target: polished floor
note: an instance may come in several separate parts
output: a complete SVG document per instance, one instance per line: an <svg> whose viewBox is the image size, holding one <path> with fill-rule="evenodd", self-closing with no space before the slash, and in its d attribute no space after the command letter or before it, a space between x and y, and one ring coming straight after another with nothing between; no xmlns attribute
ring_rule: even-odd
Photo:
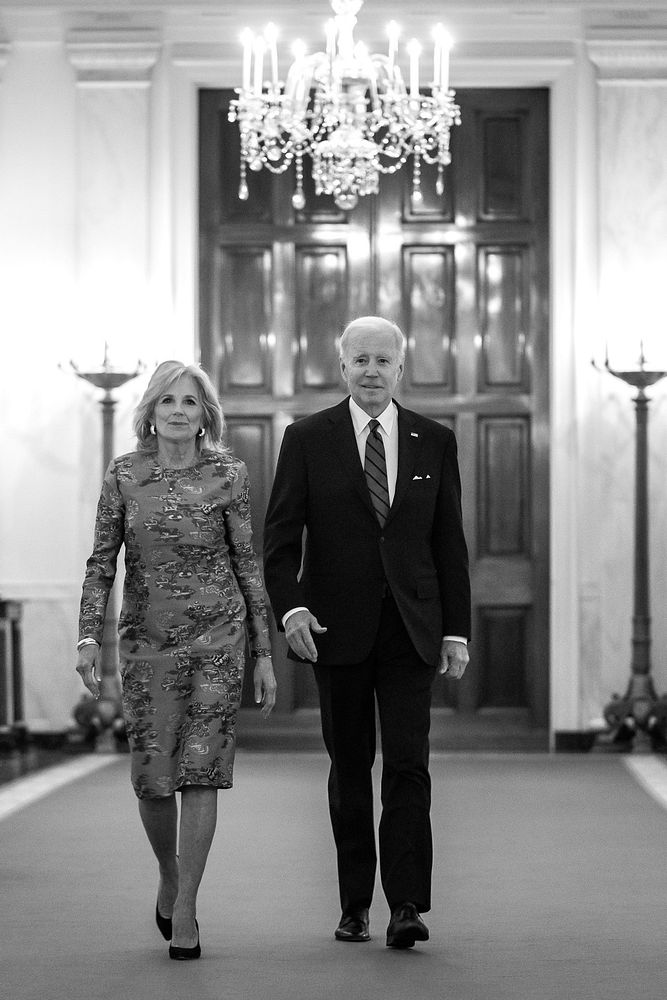
<svg viewBox="0 0 667 1000"><path fill-rule="evenodd" d="M387 910L379 889L371 914L371 943L344 945L332 939L338 915L335 869L325 799L327 763L323 754L276 754L239 752L235 787L220 796L219 824L198 906L203 954L199 963L172 963L152 920L156 886L155 865L140 829L125 756L86 755L0 787L0 906L1 994L13 1000L162 1000L195 997L199 1000L368 1000L599 1000L662 1000L667 979L667 792L667 766L663 758L626 759L616 756L435 754L432 761L435 850L434 906L427 918L432 940L408 952L393 952L384 946Z"/></svg>

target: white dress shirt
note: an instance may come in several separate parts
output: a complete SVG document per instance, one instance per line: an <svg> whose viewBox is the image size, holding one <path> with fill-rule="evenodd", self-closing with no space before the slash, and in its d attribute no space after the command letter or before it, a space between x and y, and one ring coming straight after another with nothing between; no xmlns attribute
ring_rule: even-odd
<svg viewBox="0 0 667 1000"><path fill-rule="evenodd" d="M379 424L379 428L384 446L390 506L393 501L395 493L398 468L398 419L396 405L391 401L382 413L376 418ZM370 432L370 416L350 397L349 406L362 468L365 463L365 452L367 439Z"/></svg>

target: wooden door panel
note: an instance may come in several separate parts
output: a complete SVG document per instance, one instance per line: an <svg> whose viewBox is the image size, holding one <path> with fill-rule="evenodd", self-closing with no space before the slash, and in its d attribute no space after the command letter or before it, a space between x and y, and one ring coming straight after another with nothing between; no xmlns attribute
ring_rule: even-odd
<svg viewBox="0 0 667 1000"><path fill-rule="evenodd" d="M482 417L478 424L478 504L477 558L494 557L530 557L530 538L531 504L529 470L530 423L528 417Z"/></svg>
<svg viewBox="0 0 667 1000"><path fill-rule="evenodd" d="M409 390L437 390L450 393L454 391L454 366L453 345L455 301L455 271L453 246L439 245L403 245L402 252L402 286L404 295L406 319L403 331L407 339L405 381Z"/></svg>
<svg viewBox="0 0 667 1000"><path fill-rule="evenodd" d="M224 393L270 392L270 356L267 349L272 320L271 292L272 274L271 260L272 252L271 246L222 246L216 255L216 265L214 281L214 311L212 319L213 341L216 347L211 353L215 359L209 372Z"/></svg>
<svg viewBox="0 0 667 1000"><path fill-rule="evenodd" d="M492 246L484 245L478 248L478 287L480 351L478 382L479 392L529 392L529 371L526 352L530 319L530 269L528 247L505 245Z"/></svg>
<svg viewBox="0 0 667 1000"><path fill-rule="evenodd" d="M290 203L294 177L248 174L249 201L238 202L238 133L225 119L231 92L200 92L200 306L202 359L222 390L233 447L248 463L252 480L255 532L261 549L261 526L277 450L287 423L341 399L336 339L346 322L356 315L379 313L399 322L408 340L405 374L397 392L402 403L453 427L458 440L474 596L474 632L471 667L460 685L439 678L434 689L434 705L480 718L505 713L532 727L546 724L548 697L548 215L548 92L496 89L459 91L463 122L452 134L452 164L445 172L445 195L435 194L435 168L421 164L423 202L411 203L412 165L382 180L380 196L362 199L353 213L340 212L330 198L316 198L308 171L305 177L306 206L297 212ZM317 701L311 670L285 663L279 655L277 664L283 709L315 706Z"/></svg>
<svg viewBox="0 0 667 1000"><path fill-rule="evenodd" d="M226 420L228 436L233 453L242 458L247 467L251 486L251 506L254 546L261 555L263 549L263 521L268 501L268 488L271 481L273 467L272 428L272 416L268 415L263 417L226 416Z"/></svg>
<svg viewBox="0 0 667 1000"><path fill-rule="evenodd" d="M529 609L521 606L505 607L481 606L478 617L479 641L481 656L478 671L478 709L528 708L529 702L527 687L527 620Z"/></svg>
<svg viewBox="0 0 667 1000"><path fill-rule="evenodd" d="M348 262L346 245L310 245L296 248L296 330L298 353L297 391L309 390L338 389L340 378L336 339L345 323L348 299Z"/></svg>
<svg viewBox="0 0 667 1000"><path fill-rule="evenodd" d="M501 114L495 111L476 110L478 141L481 145L481 177L478 219L490 221L507 221L527 218L531 215L528 185L531 175L527 161L528 141L526 130L530 125L527 110L516 111L506 107Z"/></svg>

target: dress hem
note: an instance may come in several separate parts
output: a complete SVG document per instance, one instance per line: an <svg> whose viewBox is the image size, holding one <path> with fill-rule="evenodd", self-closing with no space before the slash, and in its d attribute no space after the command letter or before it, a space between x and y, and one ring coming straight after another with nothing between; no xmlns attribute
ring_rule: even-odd
<svg viewBox="0 0 667 1000"><path fill-rule="evenodd" d="M182 792L184 788L192 787L205 788L212 788L216 790L227 790L233 788L233 782L229 781L222 784L203 782L184 782L176 787L170 792L162 794L150 794L144 793L140 794L136 789L134 789L136 797L141 800L144 799L159 799L168 798L177 792Z"/></svg>

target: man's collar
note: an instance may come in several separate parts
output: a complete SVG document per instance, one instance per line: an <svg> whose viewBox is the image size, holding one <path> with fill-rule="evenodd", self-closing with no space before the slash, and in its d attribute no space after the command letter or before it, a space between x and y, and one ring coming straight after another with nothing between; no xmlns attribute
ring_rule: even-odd
<svg viewBox="0 0 667 1000"><path fill-rule="evenodd" d="M360 434L368 424L371 417L350 396L349 403L350 410L356 437ZM376 418L387 436L389 436L393 428L397 415L397 411L395 403L391 400L383 412Z"/></svg>

